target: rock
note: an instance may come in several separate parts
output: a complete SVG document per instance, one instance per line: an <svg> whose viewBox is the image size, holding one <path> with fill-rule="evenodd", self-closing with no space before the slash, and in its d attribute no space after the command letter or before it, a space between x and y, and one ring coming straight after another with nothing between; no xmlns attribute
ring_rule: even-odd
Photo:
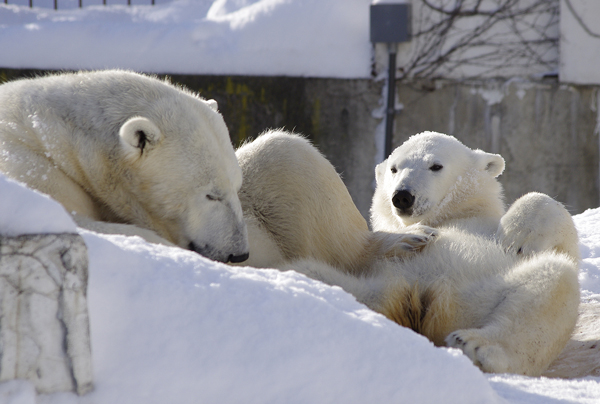
<svg viewBox="0 0 600 404"><path fill-rule="evenodd" d="M0 382L15 379L28 379L34 384L38 393L49 393L61 391L72 391L83 395L92 389L92 362L90 342L89 321L86 296L88 275L87 247L78 234L43 234L12 237L0 237Z"/></svg>

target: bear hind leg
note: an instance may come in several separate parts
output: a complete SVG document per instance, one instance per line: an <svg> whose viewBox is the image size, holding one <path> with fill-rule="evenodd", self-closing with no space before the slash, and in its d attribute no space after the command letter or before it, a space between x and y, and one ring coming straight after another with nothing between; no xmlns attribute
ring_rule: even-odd
<svg viewBox="0 0 600 404"><path fill-rule="evenodd" d="M483 318L483 327L458 330L450 333L446 338L446 345L460 349L478 366L485 372L496 373L514 373L532 376L539 376L559 354L569 339L576 323L579 300L579 289L576 264L565 255L546 253L521 262L504 276L501 282L497 282L494 286L502 289L500 294L502 297L494 309Z"/></svg>

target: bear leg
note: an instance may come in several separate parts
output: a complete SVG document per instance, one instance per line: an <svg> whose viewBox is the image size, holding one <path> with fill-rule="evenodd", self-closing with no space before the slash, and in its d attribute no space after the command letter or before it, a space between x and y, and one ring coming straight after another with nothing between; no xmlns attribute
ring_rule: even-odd
<svg viewBox="0 0 600 404"><path fill-rule="evenodd" d="M564 254L545 253L520 262L499 279L491 279L488 285L491 294L500 296L496 305L490 313L479 313L483 327L453 331L446 338L447 345L461 349L471 360L485 372L501 373L508 372L538 377L560 353L569 339L576 323L579 300L579 289L576 263ZM475 306L479 302L470 302Z"/></svg>

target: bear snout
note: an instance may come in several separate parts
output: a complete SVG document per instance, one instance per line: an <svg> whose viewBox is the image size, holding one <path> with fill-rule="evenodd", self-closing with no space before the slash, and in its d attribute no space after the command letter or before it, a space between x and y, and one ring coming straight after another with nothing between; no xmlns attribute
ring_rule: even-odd
<svg viewBox="0 0 600 404"><path fill-rule="evenodd" d="M415 201L415 197L407 190L397 190L392 197L392 204L399 210L403 213L410 214L412 208Z"/></svg>
<svg viewBox="0 0 600 404"><path fill-rule="evenodd" d="M235 263L240 263L245 261L248 260L249 256L249 253L243 253L245 254L236 255L230 254L228 258L228 262Z"/></svg>
<svg viewBox="0 0 600 404"><path fill-rule="evenodd" d="M240 263L246 261L249 257L249 253L247 252L239 254L232 254L226 255L226 253L223 253L208 245L201 246L191 241L188 245L188 249L197 253L212 260L221 262L226 263L230 262L233 263Z"/></svg>

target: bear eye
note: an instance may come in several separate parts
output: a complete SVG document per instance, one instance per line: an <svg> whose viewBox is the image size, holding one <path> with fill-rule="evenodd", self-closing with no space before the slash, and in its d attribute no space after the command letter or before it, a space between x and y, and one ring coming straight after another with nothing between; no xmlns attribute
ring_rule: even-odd
<svg viewBox="0 0 600 404"><path fill-rule="evenodd" d="M208 200L213 201L217 201L222 200L218 197L210 194L207 194L206 197Z"/></svg>
<svg viewBox="0 0 600 404"><path fill-rule="evenodd" d="M397 168L393 167L392 166L390 170L393 174L397 173Z"/></svg>
<svg viewBox="0 0 600 404"><path fill-rule="evenodd" d="M443 167L442 165L438 164L433 164L429 169L432 171L437 172L435 171L440 171Z"/></svg>

